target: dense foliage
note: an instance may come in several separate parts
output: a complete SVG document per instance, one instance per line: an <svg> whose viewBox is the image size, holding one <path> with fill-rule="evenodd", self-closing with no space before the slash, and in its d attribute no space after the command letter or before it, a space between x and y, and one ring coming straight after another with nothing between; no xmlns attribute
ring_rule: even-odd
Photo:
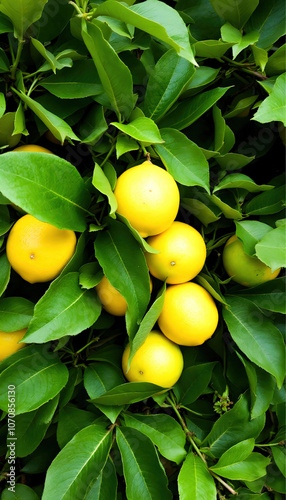
<svg viewBox="0 0 286 500"><path fill-rule="evenodd" d="M285 87L284 2L280 0L198 0L123 2L115 0L0 0L0 149L0 330L8 332L28 327L25 339L28 345L0 363L0 447L2 500L119 499L137 500L178 498L182 500L248 499L282 499L285 489L284 415L285 411L283 322L285 281L283 270L275 280L248 289L231 281L223 268L221 255L224 243L236 232L249 256L255 255L273 270L285 266L285 191L283 172L285 128ZM208 253L205 266L195 281L210 291L219 308L220 320L214 336L200 347L183 347L184 372L172 390L159 394L161 387L147 383L127 383L121 369L121 354L129 337L135 352L156 322L164 301L165 285L154 278L151 297L144 251L153 251L124 218L116 216L116 200L113 192L117 177L128 167L142 163L149 152L152 162L167 169L178 183L182 203L177 219L190 224L203 233ZM74 230L78 238L76 252L61 274L50 283L30 284L11 271L5 249L10 227L25 212L57 227ZM103 311L94 288L105 273L129 303L126 318L116 318ZM16 386L16 427L15 493L9 490L8 433L9 425L8 386ZM55 153L8 152L19 144L40 144Z"/></svg>

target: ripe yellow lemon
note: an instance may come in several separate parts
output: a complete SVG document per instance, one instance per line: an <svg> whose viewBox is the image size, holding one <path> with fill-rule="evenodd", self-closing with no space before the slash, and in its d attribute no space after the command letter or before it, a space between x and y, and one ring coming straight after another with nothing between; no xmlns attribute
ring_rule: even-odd
<svg viewBox="0 0 286 500"><path fill-rule="evenodd" d="M53 154L52 152L45 148L41 146L32 144L27 144L29 145L23 145L16 148L12 151L23 151L38 152L42 152L46 153Z"/></svg>
<svg viewBox="0 0 286 500"><path fill-rule="evenodd" d="M179 347L168 339L160 332L154 330L149 333L145 341L135 354L131 362L128 372L127 367L130 350L129 343L125 349L122 358L122 366L123 372L128 381L133 382L147 382L155 384L165 388L172 387L180 377L183 369L183 357Z"/></svg>
<svg viewBox="0 0 286 500"><path fill-rule="evenodd" d="M127 303L124 297L120 293L120 292L113 287L110 283L108 279L104 276L98 285L95 287L99 298L105 310L109 313L116 316L124 316L126 312L127 308Z"/></svg>
<svg viewBox="0 0 286 500"><path fill-rule="evenodd" d="M249 287L255 286L276 278L280 272L281 268L272 273L270 268L256 257L252 257L245 253L244 251L242 242L238 239L236 235L233 235L226 243L223 252L223 265L228 275L236 282L244 286Z"/></svg>
<svg viewBox="0 0 286 500"><path fill-rule="evenodd" d="M57 277L73 255L76 245L76 237L74 232L70 230L59 229L51 224L43 222L30 215L25 215L19 219L12 228L8 236L6 250L8 259L13 269L25 280L32 283L49 281Z"/></svg>
<svg viewBox="0 0 286 500"><path fill-rule="evenodd" d="M161 251L157 254L146 253L146 257L147 263L151 274L161 280L167 279L167 283L176 284L187 282L194 278L202 269L206 259L206 245L200 233L190 225L181 222L174 221L168 229L161 234L149 237L147 241L154 248Z"/></svg>
<svg viewBox="0 0 286 500"><path fill-rule="evenodd" d="M166 291L164 303L158 322L160 328L166 337L178 344L188 346L194 346L202 344L213 335L218 323L218 311L215 303L212 297L204 288L197 284L192 282L175 285L170 285Z"/></svg>
<svg viewBox="0 0 286 500"><path fill-rule="evenodd" d="M180 197L178 187L173 177L165 170L153 164L149 161L146 161L140 165L131 168L122 173L118 178L114 193L118 204L117 213L127 218L131 224L144 238L148 236L158 234L166 230L174 220L178 212Z"/></svg>
<svg viewBox="0 0 286 500"><path fill-rule="evenodd" d="M0 331L0 362L17 351L22 348L27 344L23 343L18 343L24 336L27 330L27 328L12 332L6 332Z"/></svg>

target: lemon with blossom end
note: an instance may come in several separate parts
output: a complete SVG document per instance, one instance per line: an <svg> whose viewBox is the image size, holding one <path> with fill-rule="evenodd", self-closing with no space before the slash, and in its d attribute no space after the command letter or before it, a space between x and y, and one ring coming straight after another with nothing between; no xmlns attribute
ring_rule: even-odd
<svg viewBox="0 0 286 500"><path fill-rule="evenodd" d="M129 169L119 176L114 193L118 204L117 213L128 219L130 223L140 234L144 238L148 236L158 234L166 230L173 222L178 212L180 197L178 187L173 177L165 170L153 164L149 160L145 162Z"/></svg>
<svg viewBox="0 0 286 500"><path fill-rule="evenodd" d="M244 286L249 287L255 286L276 278L282 268L280 268L273 272L271 272L271 268L259 260L256 256L252 257L245 253L242 242L238 239L236 235L232 235L226 243L223 252L223 264L227 273L232 279L234 281Z"/></svg>
<svg viewBox="0 0 286 500"><path fill-rule="evenodd" d="M57 277L73 255L76 247L76 236L74 232L70 230L60 229L48 223L43 222L28 214L20 218L13 226L8 236L6 248L7 256L12 268L25 280L32 283L49 281Z"/></svg>
<svg viewBox="0 0 286 500"><path fill-rule="evenodd" d="M133 382L147 382L155 384L165 388L171 387L177 382L181 375L183 368L183 356L179 347L168 339L160 332L154 330L149 333L145 341L135 354L131 361L129 370L127 372L128 361L130 350L129 343L125 348L122 359L122 366L123 372L128 381Z"/></svg>
<svg viewBox="0 0 286 500"><path fill-rule="evenodd" d="M177 344L187 346L196 346L202 344L213 335L217 326L219 317L216 305L212 297L204 288L197 284L192 282L175 285L171 285L166 289L164 304L158 320L158 324L164 335Z"/></svg>
<svg viewBox="0 0 286 500"><path fill-rule="evenodd" d="M41 146L32 144L27 144L29 145L22 145L12 150L14 151L18 151L37 152L42 152L46 153L53 154L52 152L45 148Z"/></svg>
<svg viewBox="0 0 286 500"><path fill-rule="evenodd" d="M12 332L8 332L0 331L0 362L6 358L10 356L26 345L25 343L18 343L24 336L27 330L27 328Z"/></svg>
<svg viewBox="0 0 286 500"><path fill-rule="evenodd" d="M167 283L174 284L184 283L191 280L200 272L204 265L206 258L206 245L201 235L196 229L189 225L175 220L168 229L161 234L149 237L147 241L153 248L160 251L160 253L154 254L148 253L146 256L147 264L152 275L163 281L167 278Z"/></svg>

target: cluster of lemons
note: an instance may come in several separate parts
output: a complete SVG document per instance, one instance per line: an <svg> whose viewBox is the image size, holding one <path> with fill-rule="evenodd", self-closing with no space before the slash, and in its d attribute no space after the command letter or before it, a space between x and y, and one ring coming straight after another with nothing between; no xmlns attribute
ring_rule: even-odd
<svg viewBox="0 0 286 500"><path fill-rule="evenodd" d="M146 261L151 275L160 280L166 280L168 285L162 310L158 320L159 329L150 332L143 344L134 355L128 370L129 344L125 349L122 360L122 367L127 380L151 382L164 387L171 387L179 378L183 369L183 358L179 345L188 346L199 346L212 336L217 327L219 316L216 305L211 295L202 287L192 281L203 268L206 258L206 245L200 233L189 225L175 220L178 212L180 199L179 190L174 178L165 170L148 161L126 170L118 179L114 193L118 204L117 212L127 218L131 224L140 234L158 253L145 253ZM28 214L18 219L8 235L6 249L8 259L13 269L25 280L32 283L49 281L57 277L73 255L76 245L76 236L74 231L59 229ZM228 274L236 281L246 286L251 286L275 278L279 271L271 274L271 270L255 257L250 257L245 254L241 242L234 236L226 243L223 255L223 263ZM127 309L125 298L116 290L104 276L96 288L99 297L106 311L117 316L124 316ZM26 329L16 332L0 332L1 348L0 361L25 345L19 342L24 336ZM247 274L248 283L240 270L243 259L260 273L255 272L256 280L249 282L249 271ZM28 144L15 150L50 152L44 148ZM152 282L150 277L150 285L152 291Z"/></svg>

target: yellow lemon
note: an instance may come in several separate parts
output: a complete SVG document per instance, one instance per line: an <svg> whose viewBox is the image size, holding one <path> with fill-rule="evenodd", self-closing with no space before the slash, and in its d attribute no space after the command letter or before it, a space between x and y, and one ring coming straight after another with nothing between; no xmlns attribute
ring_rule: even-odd
<svg viewBox="0 0 286 500"><path fill-rule="evenodd" d="M163 307L160 315L158 321L159 326L162 331L170 340L181 345L190 346L194 346L202 344L213 335L218 323L218 311L215 303L212 297L204 288L197 284L192 282L175 285L171 285L167 288Z"/></svg>
<svg viewBox="0 0 286 500"><path fill-rule="evenodd" d="M151 274L157 278L164 281L167 277L167 283L176 284L187 282L194 278L202 269L206 259L206 245L200 233L190 225L180 222L174 221L168 229L161 234L149 237L147 241L153 248L161 251L157 254L146 253L147 263Z"/></svg>
<svg viewBox="0 0 286 500"><path fill-rule="evenodd" d="M12 150L15 151L23 151L38 152L42 152L46 153L53 154L52 152L45 148L41 146L32 144L27 144L29 145L22 145Z"/></svg>
<svg viewBox="0 0 286 500"><path fill-rule="evenodd" d="M105 310L109 313L116 316L124 316L126 312L127 308L127 303L124 297L120 293L120 292L113 287L105 276L104 276L98 285L95 287L99 298Z"/></svg>
<svg viewBox="0 0 286 500"><path fill-rule="evenodd" d="M27 330L27 328L12 332L6 332L0 331L0 362L17 351L22 348L27 344L23 343L18 343L24 336Z"/></svg>
<svg viewBox="0 0 286 500"><path fill-rule="evenodd" d="M166 230L174 220L178 212L180 197L177 185L173 177L165 170L153 164L149 161L146 161L140 165L131 168L122 173L118 178L114 193L118 204L117 212L128 219L130 223L144 238L150 235L158 234Z"/></svg>
<svg viewBox="0 0 286 500"><path fill-rule="evenodd" d="M280 268L272 273L270 268L256 257L252 257L246 254L244 251L242 242L238 239L236 235L233 235L226 243L223 252L223 265L228 275L236 282L244 286L249 287L255 286L276 278L281 270Z"/></svg>
<svg viewBox="0 0 286 500"><path fill-rule="evenodd" d="M8 259L13 269L25 280L31 283L50 281L59 275L74 253L76 245L76 237L74 232L70 230L59 229L51 224L43 222L30 215L25 215L18 220L12 228L8 236L6 250Z"/></svg>
<svg viewBox="0 0 286 500"><path fill-rule="evenodd" d="M161 332L153 330L149 333L145 341L135 354L130 364L128 372L127 367L130 350L129 343L125 349L122 358L122 366L123 372L128 381L133 382L147 382L155 384L165 388L172 387L180 377L183 369L183 358L182 353L179 347L168 339L161 333Z"/></svg>

